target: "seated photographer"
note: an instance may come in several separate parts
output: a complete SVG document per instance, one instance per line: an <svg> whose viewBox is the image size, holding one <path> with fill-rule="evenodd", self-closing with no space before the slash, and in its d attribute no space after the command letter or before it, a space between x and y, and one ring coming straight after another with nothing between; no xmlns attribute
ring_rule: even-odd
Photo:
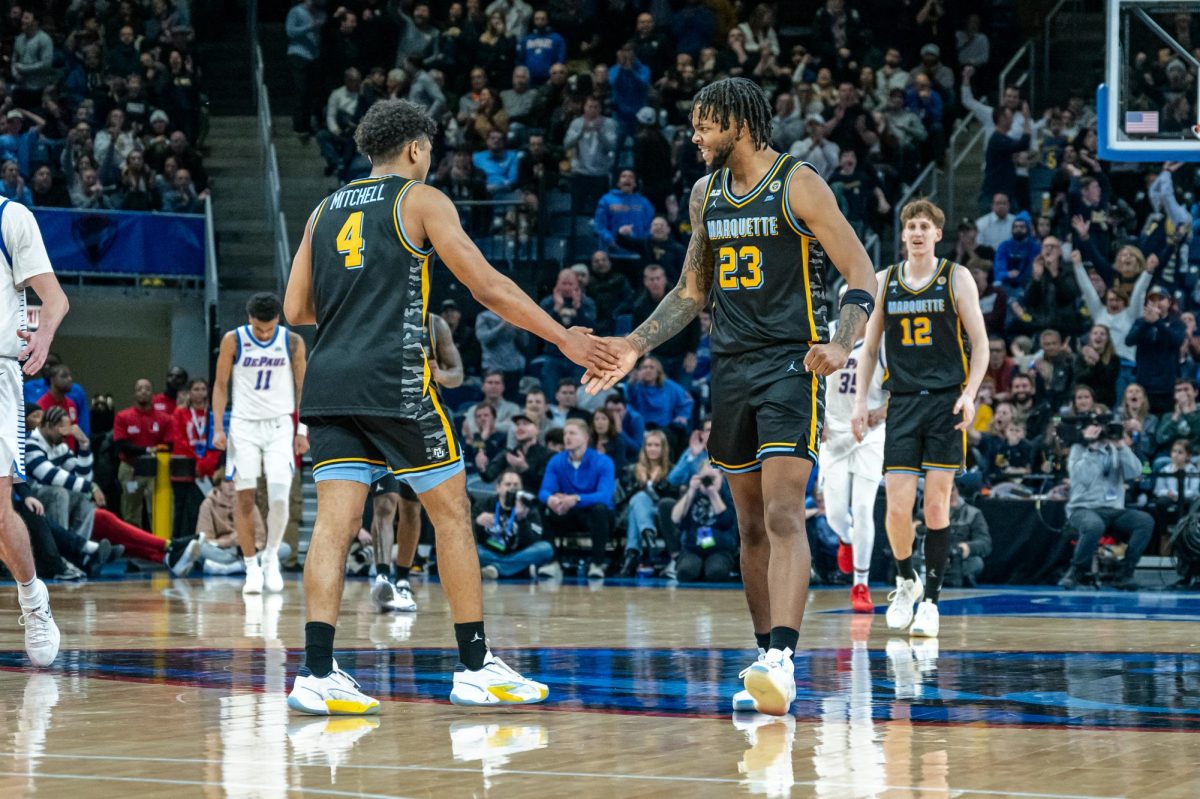
<svg viewBox="0 0 1200 799"><path fill-rule="evenodd" d="M553 546L542 539L540 518L533 504L537 498L522 489L521 475L509 468L503 472L496 484L498 496L477 502L473 511L478 554L483 579L492 579L522 575L534 570L544 576L562 575L557 566Z"/></svg>
<svg viewBox="0 0 1200 799"><path fill-rule="evenodd" d="M992 551L992 541L986 519L980 510L963 499L956 482L952 488L950 512L950 559L946 569L944 585L956 587L975 587L977 578L984 568L984 560ZM923 535L927 531L922 520L918 525L918 535Z"/></svg>
<svg viewBox="0 0 1200 799"><path fill-rule="evenodd" d="M1154 430L1155 446L1154 465L1156 469L1165 464L1174 442L1180 438L1187 438L1192 445L1200 443L1200 410L1197 406L1196 387L1189 379L1180 378L1175 381L1174 392L1174 408L1171 414L1164 413L1158 419Z"/></svg>
<svg viewBox="0 0 1200 799"><path fill-rule="evenodd" d="M483 483L494 483L504 471L510 469L516 471L521 477L524 490L532 493L540 490L548 461L552 452L545 446L538 443L539 428L535 421L522 411L511 416L512 432L515 438L515 445L508 449L503 449L495 455L481 472Z"/></svg>
<svg viewBox="0 0 1200 799"><path fill-rule="evenodd" d="M737 557L738 541L732 504L725 495L725 477L709 463L705 463L691 479L685 492L672 509L671 518L677 528L682 551L678 557L676 571L680 582L695 582L702 579L708 582L718 582L730 580Z"/></svg>
<svg viewBox="0 0 1200 799"><path fill-rule="evenodd" d="M582 420L570 419L562 429L564 449L549 460L538 497L548 510L542 521L548 538L587 535L591 541L591 559L587 571L587 578L605 577L606 547L614 524L614 504L615 476L613 462L609 457L589 447L590 429Z"/></svg>
<svg viewBox="0 0 1200 799"><path fill-rule="evenodd" d="M1067 508L1068 523L1064 528L1064 546L1073 535L1077 540L1068 570L1058 584L1068 591L1085 580L1090 580L1092 565L1101 537L1105 535L1129 539L1125 557L1113 586L1123 590L1136 590L1134 570L1149 542L1154 528L1153 518L1144 511L1125 507L1126 481L1140 478L1143 466L1129 445L1129 439L1121 423L1112 420L1110 414L1062 421L1058 434L1065 440L1072 439L1068 465L1070 492Z"/></svg>

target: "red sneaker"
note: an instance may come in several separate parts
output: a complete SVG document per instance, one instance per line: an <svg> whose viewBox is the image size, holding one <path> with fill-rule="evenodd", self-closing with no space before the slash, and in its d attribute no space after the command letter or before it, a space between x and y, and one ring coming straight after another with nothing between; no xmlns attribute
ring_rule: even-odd
<svg viewBox="0 0 1200 799"><path fill-rule="evenodd" d="M874 613L874 607L868 586L864 584L855 584L850 591L851 605L854 611L858 613Z"/></svg>
<svg viewBox="0 0 1200 799"><path fill-rule="evenodd" d="M839 570L845 574L850 574L853 570L853 550L852 546L839 542L837 553L837 561Z"/></svg>

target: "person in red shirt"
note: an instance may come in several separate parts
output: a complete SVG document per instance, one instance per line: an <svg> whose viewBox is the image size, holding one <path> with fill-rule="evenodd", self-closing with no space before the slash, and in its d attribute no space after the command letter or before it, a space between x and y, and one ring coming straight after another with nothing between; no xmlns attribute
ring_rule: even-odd
<svg viewBox="0 0 1200 799"><path fill-rule="evenodd" d="M174 366L169 370L166 380L166 384L164 392L154 395L152 403L155 410L173 416L178 407L186 407L188 398L185 390L190 386L188 372L180 366Z"/></svg>
<svg viewBox="0 0 1200 799"><path fill-rule="evenodd" d="M37 405L44 411L56 406L63 409L73 425L78 424L79 418L79 411L75 402L66 395L73 386L73 378L69 367L63 363L46 368L48 391L37 400ZM65 441L72 452L76 452L76 445L73 438L69 438Z"/></svg>
<svg viewBox="0 0 1200 799"><path fill-rule="evenodd" d="M143 515L151 506L155 481L153 477L138 477L133 466L140 456L171 448L173 422L170 416L155 410L152 403L153 389L150 380L143 378L134 383L134 405L118 412L114 421L113 440L121 462L118 469L118 479L122 487L121 516L128 523L138 527L145 526Z"/></svg>
<svg viewBox="0 0 1200 799"><path fill-rule="evenodd" d="M209 387L206 379L192 380L186 394L186 405L175 410L173 421L173 456L184 456L194 461L193 476L173 478L174 508L173 539L194 535L201 504L210 488L221 453L210 446L211 414L208 407Z"/></svg>

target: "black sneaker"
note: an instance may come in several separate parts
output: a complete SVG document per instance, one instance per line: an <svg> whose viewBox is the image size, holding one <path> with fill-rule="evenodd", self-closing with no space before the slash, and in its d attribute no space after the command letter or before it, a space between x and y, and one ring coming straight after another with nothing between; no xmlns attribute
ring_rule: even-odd
<svg viewBox="0 0 1200 799"><path fill-rule="evenodd" d="M98 548L93 552L82 557L81 566L82 570L90 577L94 577L99 576L102 566L110 560L113 547L107 539L101 539L97 542Z"/></svg>
<svg viewBox="0 0 1200 799"><path fill-rule="evenodd" d="M198 560L200 551L200 544L198 536L193 535L184 538L174 539L170 542L163 562L176 576L185 577Z"/></svg>
<svg viewBox="0 0 1200 799"><path fill-rule="evenodd" d="M1072 565L1059 581L1057 585L1065 590L1072 590L1079 585L1091 583L1091 575L1085 573Z"/></svg>
<svg viewBox="0 0 1200 799"><path fill-rule="evenodd" d="M619 577L627 578L636 576L640 562L640 553L636 550L629 550L626 554L624 561L619 573Z"/></svg>

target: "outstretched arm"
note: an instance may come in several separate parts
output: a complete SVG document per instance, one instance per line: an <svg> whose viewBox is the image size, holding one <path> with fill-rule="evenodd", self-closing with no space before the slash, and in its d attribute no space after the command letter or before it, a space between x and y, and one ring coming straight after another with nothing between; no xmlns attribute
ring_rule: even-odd
<svg viewBox="0 0 1200 799"><path fill-rule="evenodd" d="M692 232L678 283L661 301L645 322L623 339L618 339L620 362L618 368L601 373L590 369L583 379L589 393L594 394L610 388L632 368L640 357L674 336L695 318L707 299L712 286L714 265L710 241L703 223L703 211L709 179L706 175L695 183L690 196L689 209Z"/></svg>
<svg viewBox="0 0 1200 799"><path fill-rule="evenodd" d="M577 364L590 368L611 368L617 364L598 339L588 337L590 330L583 328L565 329L553 319L513 281L493 268L461 226L458 214L451 201L443 192L418 184L410 193L402 208L406 229L414 233L418 241L427 239L450 270L471 292L475 299L509 323L522 328L559 347L565 356Z"/></svg>
<svg viewBox="0 0 1200 799"><path fill-rule="evenodd" d="M964 266L957 265L951 278L957 312L966 330L971 346L971 352L967 382L954 408L954 413L963 412L963 420L956 425L956 429L965 430L972 425L975 409L975 397L988 368L989 356L987 330L979 304L978 288Z"/></svg>
<svg viewBox="0 0 1200 799"><path fill-rule="evenodd" d="M234 361L236 357L236 331L230 331L224 335L221 342L216 365L216 372L212 388L213 438L213 449L226 450L226 437L224 427L224 415L228 400L228 387Z"/></svg>
<svg viewBox="0 0 1200 799"><path fill-rule="evenodd" d="M871 413L867 406L869 391L868 387L872 385L878 363L884 320L884 283L879 283L876 293L876 305L867 322L863 336L863 346L856 373L856 385L863 388L857 392L851 419L851 430L856 439L861 442L869 429L869 417Z"/></svg>
<svg viewBox="0 0 1200 799"><path fill-rule="evenodd" d="M792 174L788 189L788 201L793 215L809 224L813 233L845 280L850 291L865 292L864 301L876 295L877 283L871 260L854 231L838 208L836 199L824 180L813 170L801 167ZM836 334L828 344L813 345L805 359L806 368L826 377L844 365L856 341L863 336L868 317L867 303L856 302L852 297L841 306Z"/></svg>
<svg viewBox="0 0 1200 799"><path fill-rule="evenodd" d="M316 324L315 304L312 289L312 272L311 239L313 225L320 208L314 210L307 224L301 241L293 260L283 303L284 315L290 325L295 326Z"/></svg>

